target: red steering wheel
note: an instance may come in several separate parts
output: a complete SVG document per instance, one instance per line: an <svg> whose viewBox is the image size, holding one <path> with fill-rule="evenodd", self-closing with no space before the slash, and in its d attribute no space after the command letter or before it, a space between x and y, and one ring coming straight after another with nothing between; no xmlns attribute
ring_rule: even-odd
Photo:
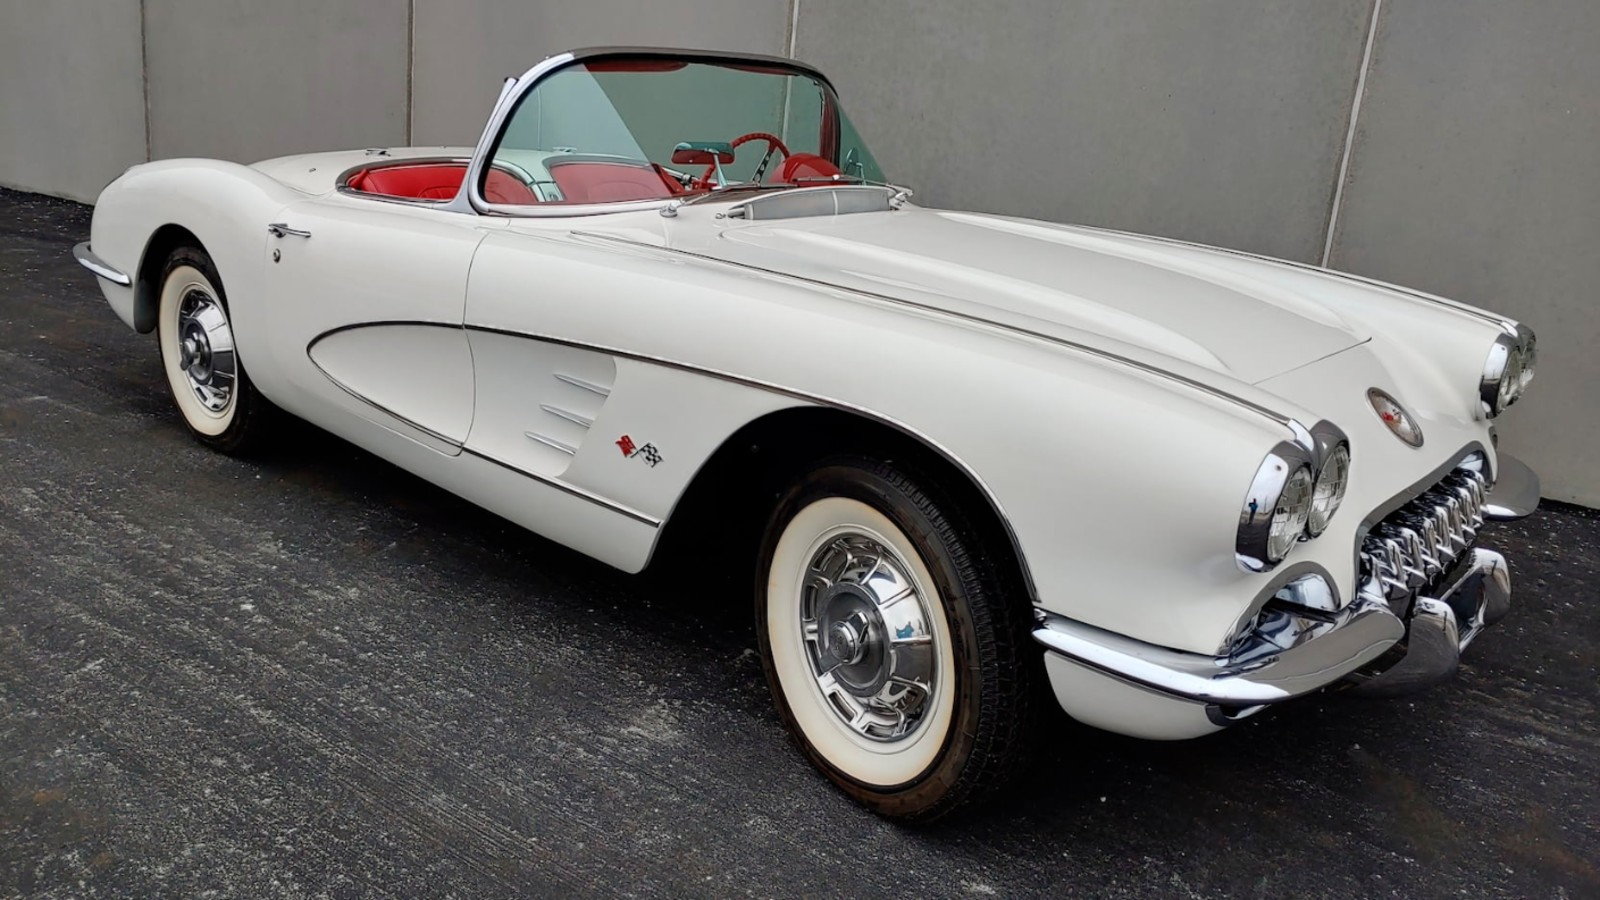
<svg viewBox="0 0 1600 900"><path fill-rule="evenodd" d="M735 149L752 140L761 140L767 143L767 150L753 174L752 182L759 184L775 151L781 153L784 160L792 154L781 139L775 135L765 132L752 132L740 136L731 141L729 146ZM698 180L701 185L710 185L717 166L708 166Z"/></svg>

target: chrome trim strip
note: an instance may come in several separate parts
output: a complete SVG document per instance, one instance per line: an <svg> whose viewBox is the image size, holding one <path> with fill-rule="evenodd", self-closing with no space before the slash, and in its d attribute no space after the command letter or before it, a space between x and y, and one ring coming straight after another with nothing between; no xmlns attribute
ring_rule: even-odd
<svg viewBox="0 0 1600 900"><path fill-rule="evenodd" d="M596 394L602 397L609 397L611 390L578 377L559 372L555 372L554 376L557 380L570 385Z"/></svg>
<svg viewBox="0 0 1600 900"><path fill-rule="evenodd" d="M332 384L353 398L393 419L398 423L418 432L459 452L463 447L463 442L445 435L419 423L359 393L330 374L310 354L310 350L325 334L315 339L307 349L307 356L312 365Z"/></svg>
<svg viewBox="0 0 1600 900"><path fill-rule="evenodd" d="M594 420L587 416L551 405L541 403L540 408L545 412L587 428L592 427Z"/></svg>
<svg viewBox="0 0 1600 900"><path fill-rule="evenodd" d="M1174 382L1244 408L1288 428L1298 436L1309 432L1291 417L1202 381L1090 345L1015 326L997 323L978 316L945 309L901 298L837 284L676 248L663 247L606 234L574 230L570 233L578 237L609 242L654 252L678 255L800 283L846 293L883 303L911 308L930 315L946 317L1068 348Z"/></svg>
<svg viewBox="0 0 1600 900"><path fill-rule="evenodd" d="M85 241L76 244L73 248L73 255L80 264L97 276L119 286L127 287L133 283L131 277L112 266L96 255L91 249L90 242Z"/></svg>
<svg viewBox="0 0 1600 900"><path fill-rule="evenodd" d="M556 478L529 471L473 449L463 447L463 453L478 458L515 473L539 482L573 496L604 507L654 528L659 528L662 520L588 490Z"/></svg>
<svg viewBox="0 0 1600 900"><path fill-rule="evenodd" d="M530 430L525 430L524 435L528 438L574 457L578 449L572 445Z"/></svg>
<svg viewBox="0 0 1600 900"><path fill-rule="evenodd" d="M1174 238L1079 224L1071 224L1067 227L1105 233L1166 244L1216 252L1301 270L1338 280L1350 281L1403 295L1414 300L1445 308L1467 316L1490 322L1507 331L1514 332L1516 327L1503 316L1410 288L1347 272L1296 261L1277 258L1251 252Z"/></svg>
<svg viewBox="0 0 1600 900"><path fill-rule="evenodd" d="M1519 459L1501 452L1497 459L1496 479L1491 487L1483 512L1487 518L1498 520L1510 520L1524 517L1535 511L1539 505L1541 484L1537 473Z"/></svg>

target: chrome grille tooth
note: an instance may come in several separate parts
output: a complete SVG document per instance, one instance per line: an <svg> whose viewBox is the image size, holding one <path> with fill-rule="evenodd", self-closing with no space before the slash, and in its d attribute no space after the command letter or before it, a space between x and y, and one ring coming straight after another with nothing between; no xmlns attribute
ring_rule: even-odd
<svg viewBox="0 0 1600 900"><path fill-rule="evenodd" d="M1436 558L1440 561L1441 570L1448 567L1454 556L1455 552L1452 538L1453 532L1450 514L1448 506L1435 504L1431 513L1435 528L1434 541L1434 550Z"/></svg>
<svg viewBox="0 0 1600 900"><path fill-rule="evenodd" d="M1469 545L1465 535L1466 524L1460 508L1457 504L1451 503L1438 508L1443 512L1448 525L1447 536L1450 543L1450 553L1453 557L1459 555Z"/></svg>
<svg viewBox="0 0 1600 900"><path fill-rule="evenodd" d="M1455 470L1380 521L1364 539L1359 557L1364 576L1378 587L1390 602L1418 593L1451 568L1471 548L1483 524L1488 487L1486 476L1470 467L1482 461L1469 457Z"/></svg>

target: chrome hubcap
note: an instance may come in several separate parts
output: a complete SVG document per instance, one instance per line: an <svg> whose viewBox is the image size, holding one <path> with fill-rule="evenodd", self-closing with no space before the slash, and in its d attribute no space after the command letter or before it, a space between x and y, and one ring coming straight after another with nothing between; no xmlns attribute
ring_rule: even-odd
<svg viewBox="0 0 1600 900"><path fill-rule="evenodd" d="M840 721L857 734L875 741L889 742L906 739L921 726L935 690L938 662L927 599L919 593L906 565L891 550L870 536L851 532L832 537L814 553L808 567L799 609L808 659L817 685Z"/></svg>
<svg viewBox="0 0 1600 900"><path fill-rule="evenodd" d="M237 365L233 337L226 315L218 301L201 288L193 287L185 293L179 305L178 339L179 367L185 374L189 386L200 403L212 412L223 412L230 402L237 373Z"/></svg>

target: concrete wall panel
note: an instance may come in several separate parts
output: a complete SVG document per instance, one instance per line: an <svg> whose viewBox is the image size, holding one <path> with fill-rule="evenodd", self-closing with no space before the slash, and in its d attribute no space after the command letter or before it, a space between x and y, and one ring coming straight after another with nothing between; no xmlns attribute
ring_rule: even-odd
<svg viewBox="0 0 1600 900"><path fill-rule="evenodd" d="M0 184L88 201L127 167L145 160L146 147L141 50L139 0L0 0Z"/></svg>
<svg viewBox="0 0 1600 900"><path fill-rule="evenodd" d="M1451 4L1385 0L1331 265L1411 285L1505 312L1529 323L1540 336L1540 369L1529 397L1502 417L1502 445L1530 462L1543 476L1546 496L1600 506L1600 352L1600 251L1600 5L1590 0L1508 3L1497 0L1462 0Z"/></svg>
<svg viewBox="0 0 1600 900"><path fill-rule="evenodd" d="M890 177L910 183L922 202L1163 234L1310 261L1319 260L1357 72L1370 20L1371 0L1234 0L1224 3L1192 3L1181 0L1017 0L1005 3L920 3L913 0L801 0L796 55L832 74L846 106Z"/></svg>
<svg viewBox="0 0 1600 900"><path fill-rule="evenodd" d="M581 3L531 3L524 0L462 0L450 3L418 3L416 10L413 125L414 143L469 145L477 142L504 76L519 75L548 55L578 47L604 45L658 45L780 54L785 50L790 10L788 0L665 0L643 4L637 0L587 0Z"/></svg>
<svg viewBox="0 0 1600 900"><path fill-rule="evenodd" d="M297 152L405 144L406 140L409 0L145 0L152 157L202 156L246 162Z"/></svg>

